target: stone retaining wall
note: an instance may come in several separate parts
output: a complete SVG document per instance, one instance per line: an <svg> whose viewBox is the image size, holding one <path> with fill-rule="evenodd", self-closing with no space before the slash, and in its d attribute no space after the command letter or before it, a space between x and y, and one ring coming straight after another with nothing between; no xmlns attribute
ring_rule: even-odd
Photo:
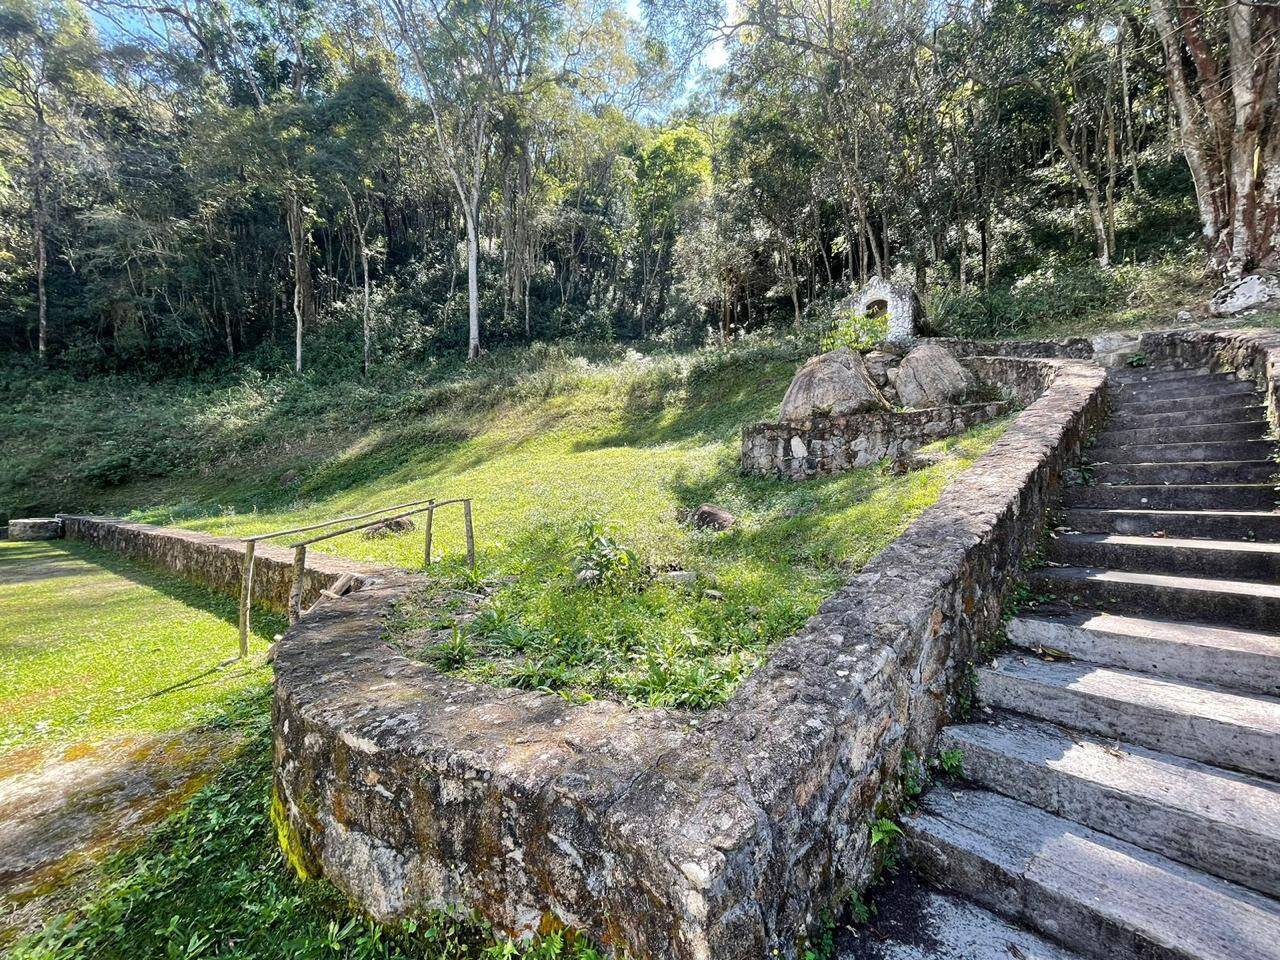
<svg viewBox="0 0 1280 960"><path fill-rule="evenodd" d="M1243 378L1252 380L1264 391L1269 423L1280 433L1280 331L1243 329L1224 331L1162 331L1143 334L1140 339L1141 349L1153 366L1202 369L1212 372L1233 372Z"/></svg>
<svg viewBox="0 0 1280 960"><path fill-rule="evenodd" d="M743 429L740 463L744 471L759 475L798 479L824 474L833 474L876 463L886 458L899 458L932 441L961 433L976 425L1003 415L1012 409L1012 404L1002 401L898 412L888 411L772 423L759 423Z"/></svg>
<svg viewBox="0 0 1280 960"><path fill-rule="evenodd" d="M938 338L933 340L958 357L1008 357L1030 359L1039 358L1092 359L1094 355L1094 345L1088 337L1070 337L1056 340L977 340L957 338Z"/></svg>
<svg viewBox="0 0 1280 960"><path fill-rule="evenodd" d="M639 708L603 700L575 706L553 695L483 686L452 678L400 654L383 641L383 618L412 585L394 580L323 606L288 632L277 648L274 716L276 761L273 815L290 858L303 872L324 875L376 916L392 918L435 907L474 908L505 932L527 933L564 923L640 960L746 960L796 956L800 937L871 870L870 825L881 810L896 806L903 750L929 756L980 639L998 626L1002 605L1039 536L1059 478L1105 411L1105 372L1091 363L1003 359L1044 389L973 466L739 687L727 704L702 713Z"/></svg>
<svg viewBox="0 0 1280 960"><path fill-rule="evenodd" d="M240 597L244 546L238 539L176 528L162 527L104 517L62 515L66 539L84 542L126 557L143 565L175 574L224 594ZM255 604L281 611L286 610L292 581L293 550L260 544L255 549L253 596ZM382 575L380 568L309 552L305 582L304 605L314 603L320 593L346 572L355 575L357 589Z"/></svg>

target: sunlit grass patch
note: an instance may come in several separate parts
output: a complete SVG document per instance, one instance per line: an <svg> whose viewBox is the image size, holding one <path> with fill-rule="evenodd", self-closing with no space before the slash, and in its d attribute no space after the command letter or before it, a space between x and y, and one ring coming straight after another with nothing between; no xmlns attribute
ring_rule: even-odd
<svg viewBox="0 0 1280 960"><path fill-rule="evenodd" d="M505 552L488 556L477 578L450 564L432 586L403 602L392 619L393 633L404 648L441 669L477 681L555 692L576 700L601 696L660 706L703 708L722 702L778 641L795 631L846 580L936 499L947 482L975 460L1006 427L1003 421L936 444L937 461L925 469L895 477L878 465L837 476L800 483L741 477L728 448L705 450L684 464L686 472L648 493L669 498L660 511L612 517L577 503L556 517L543 515L504 542ZM695 531L680 521L680 507L708 500L729 507L739 519L727 532Z"/></svg>
<svg viewBox="0 0 1280 960"><path fill-rule="evenodd" d="M126 732L158 732L196 725L220 714L228 698L268 683L271 674L261 658L272 632L283 626L278 617L258 615L249 660L237 661L236 602L171 576L156 574L81 544L58 542L25 543L0 541L0 752L47 742L94 739Z"/></svg>
<svg viewBox="0 0 1280 960"><path fill-rule="evenodd" d="M653 705L706 706L723 700L778 640L795 630L848 577L889 541L1000 433L996 425L941 444L945 457L927 469L896 478L875 467L800 483L743 477L737 462L742 427L773 416L802 355L797 345L760 342L713 350L644 354L617 349L589 354L542 347L488 359L435 379L413 375L377 389L347 384L333 391L304 381L248 383L219 393L192 418L209 438L192 446L199 471L175 472L160 487L122 488L117 496L156 494L158 506L132 512L133 518L234 535L256 533L428 497L473 499L480 581L491 584L477 619L441 654L474 679L564 692L568 696L613 696ZM347 534L314 549L366 562L434 572L446 590L464 552L461 514L455 507L435 517L432 566L424 568L422 517L417 530L373 540ZM579 583L575 542L585 522L596 522L637 558L643 574L628 583ZM695 532L686 516L702 502L715 502L739 517L734 529L719 533ZM229 466L215 454L232 441L246 448L220 492L210 493Z"/></svg>

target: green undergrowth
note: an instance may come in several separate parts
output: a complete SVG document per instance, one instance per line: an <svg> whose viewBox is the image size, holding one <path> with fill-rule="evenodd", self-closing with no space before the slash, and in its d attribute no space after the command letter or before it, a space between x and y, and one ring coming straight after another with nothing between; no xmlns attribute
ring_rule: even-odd
<svg viewBox="0 0 1280 960"><path fill-rule="evenodd" d="M476 577L455 563L444 565L432 586L401 603L391 624L397 640L434 666L478 681L560 693L575 700L601 696L653 705L704 708L723 701L775 643L798 628L848 577L885 546L1005 430L1003 420L934 444L935 462L923 469L895 477L879 465L802 483L742 477L735 468L731 443L710 444L691 453L706 466L648 494L668 498L656 509L628 512L620 500L611 514L584 515L581 507L568 507L556 518L513 519L503 553L487 553ZM688 505L709 500L730 508L738 520L729 531L697 531L678 519L682 501Z"/></svg>
<svg viewBox="0 0 1280 960"><path fill-rule="evenodd" d="M122 733L169 731L198 725L220 714L229 697L268 685L271 673L262 659L272 633L283 626L279 617L258 615L247 660L237 660L236 602L172 576L157 574L82 544L59 542L0 542L0 752L52 742L98 739Z"/></svg>
<svg viewBox="0 0 1280 960"><path fill-rule="evenodd" d="M1105 269L1086 259L1072 258L1056 253L1038 253L1034 264L985 290L976 286L960 293L952 286L940 286L927 291L928 313L935 324L950 335L983 339L1047 339L1183 327L1176 317L1184 308L1198 315L1192 326L1207 328L1234 326L1280 327L1280 310L1260 310L1250 315L1217 320L1200 314L1219 281L1204 274L1203 255L1195 245L1169 247L1157 258L1140 262L1121 261Z"/></svg>
<svg viewBox="0 0 1280 960"><path fill-rule="evenodd" d="M104 863L99 888L82 907L15 945L8 960L169 960L203 958L247 960L482 960L599 960L600 953L572 934L554 933L526 946L509 942L472 917L432 914L401 924L379 924L356 913L327 881L299 881L284 861L269 814L271 778L270 712L266 692L260 691L235 702L221 722L247 738L239 757L136 849Z"/></svg>

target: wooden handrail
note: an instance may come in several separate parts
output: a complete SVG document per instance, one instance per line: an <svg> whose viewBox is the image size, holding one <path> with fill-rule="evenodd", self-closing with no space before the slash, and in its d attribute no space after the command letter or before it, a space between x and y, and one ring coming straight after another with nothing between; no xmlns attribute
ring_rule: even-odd
<svg viewBox="0 0 1280 960"><path fill-rule="evenodd" d="M359 514L336 518L319 523L240 538L243 543L257 542L282 536L306 532L335 524L364 519L379 514L402 509L432 502L431 498L385 507Z"/></svg>
<svg viewBox="0 0 1280 960"><path fill-rule="evenodd" d="M251 614L253 568L257 542L291 534L304 533L356 520L361 522L289 544L294 551L293 574L288 603L289 623L294 624L302 615L302 603L305 590L305 571L307 548L311 545L384 523L426 513L424 552L424 566L430 565L435 509L460 503L463 509L468 566L474 571L476 565L471 498L453 498L442 502L430 498L304 526L241 538L245 546L240 604L240 657L247 656ZM389 516L385 514L396 510L402 511Z"/></svg>
<svg viewBox="0 0 1280 960"><path fill-rule="evenodd" d="M427 505L393 515L370 520L341 529L325 533L314 537L286 545L291 548L295 548L307 546L383 523L387 523L432 510L437 505L432 501L426 501Z"/></svg>

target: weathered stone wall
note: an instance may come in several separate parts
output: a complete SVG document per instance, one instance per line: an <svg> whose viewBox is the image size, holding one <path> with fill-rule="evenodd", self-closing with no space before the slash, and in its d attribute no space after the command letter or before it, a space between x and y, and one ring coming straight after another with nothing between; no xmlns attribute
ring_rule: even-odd
<svg viewBox="0 0 1280 960"><path fill-rule="evenodd" d="M1253 381L1264 391L1269 423L1280 432L1280 331L1242 329L1223 331L1162 331L1143 334L1140 341L1142 351L1153 365L1167 367L1201 369L1214 372L1234 372L1239 376Z"/></svg>
<svg viewBox="0 0 1280 960"><path fill-rule="evenodd" d="M822 474L833 474L876 463L886 458L898 458L933 440L962 433L971 427L1007 413L1013 406L1007 402L957 405L902 412L888 411L757 424L744 428L741 449L741 464L744 471L759 475L801 479Z"/></svg>
<svg viewBox="0 0 1280 960"><path fill-rule="evenodd" d="M796 954L798 938L871 869L870 826L881 804L896 803L902 750L928 756L979 639L995 627L1022 560L1037 542L1058 478L1104 413L1105 374L1092 363L1018 360L1025 378L1046 386L980 460L757 670L724 706L701 713L646 709L602 701L575 706L556 696L483 686L451 678L398 653L382 640L382 618L411 585L393 581L324 606L287 633L277 650L274 710L276 763L274 813L283 839L302 868L326 876L376 916L394 917L441 905L476 909L503 930L530 934L549 920L579 928L640 960L747 960Z"/></svg>
<svg viewBox="0 0 1280 960"><path fill-rule="evenodd" d="M215 536L200 532L135 523L112 518L63 515L65 536L126 557L146 566L175 574L224 594L239 597L241 588L244 546L237 538ZM253 599L255 604L282 611L286 610L292 581L293 550L260 544L255 549ZM314 603L321 590L327 588L344 573L355 574L358 586L374 580L383 572L379 568L313 553L308 553L304 605Z"/></svg>
<svg viewBox="0 0 1280 960"><path fill-rule="evenodd" d="M7 527L7 538L16 541L28 541L61 539L64 535L63 522L57 518L26 518L22 519L11 519Z"/></svg>
<svg viewBox="0 0 1280 960"><path fill-rule="evenodd" d="M935 341L958 357L991 357L1089 359L1094 357L1094 346L1090 339L1082 337L1073 337L1054 340L976 340L956 338L939 338Z"/></svg>

